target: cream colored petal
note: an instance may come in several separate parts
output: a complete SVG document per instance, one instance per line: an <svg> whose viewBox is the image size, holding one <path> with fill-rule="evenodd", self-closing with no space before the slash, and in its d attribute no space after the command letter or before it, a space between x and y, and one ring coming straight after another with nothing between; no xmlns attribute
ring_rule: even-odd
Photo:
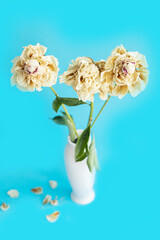
<svg viewBox="0 0 160 240"><path fill-rule="evenodd" d="M87 100L91 102L94 102L94 94L92 94L88 96Z"/></svg>
<svg viewBox="0 0 160 240"><path fill-rule="evenodd" d="M30 58L28 57L32 55L30 54L34 55L31 53L31 48L30 50L31 45L28 46L23 48L25 49L23 50L21 56L23 60L24 58L24 60L28 58Z"/></svg>
<svg viewBox="0 0 160 240"><path fill-rule="evenodd" d="M14 69L15 72L17 72L23 68L20 66L16 66Z"/></svg>
<svg viewBox="0 0 160 240"><path fill-rule="evenodd" d="M138 52L128 52L129 55L135 58L136 62L136 64L137 64L143 67L144 68L148 68L148 64L146 58L143 54L141 54Z"/></svg>
<svg viewBox="0 0 160 240"><path fill-rule="evenodd" d="M40 49L43 56L46 52L47 50L47 48L45 46L41 45L38 43L36 47L38 47L38 49Z"/></svg>
<svg viewBox="0 0 160 240"><path fill-rule="evenodd" d="M129 79L128 77L127 85L129 86L137 82L140 74L138 71L135 71L131 77Z"/></svg>
<svg viewBox="0 0 160 240"><path fill-rule="evenodd" d="M10 190L6 193L12 198L18 198L19 196L19 192L17 190L13 189L11 190Z"/></svg>
<svg viewBox="0 0 160 240"><path fill-rule="evenodd" d="M15 63L19 60L20 60L20 57L19 56L15 57L12 61L12 63L16 64Z"/></svg>
<svg viewBox="0 0 160 240"><path fill-rule="evenodd" d="M57 188L58 184L57 181L53 180L50 180L49 183L50 187L53 189Z"/></svg>
<svg viewBox="0 0 160 240"><path fill-rule="evenodd" d="M66 77L66 76L62 74L60 77L60 78L59 82L62 83L64 83L69 86L73 86L73 85L75 81L75 79L74 75Z"/></svg>
<svg viewBox="0 0 160 240"><path fill-rule="evenodd" d="M130 86L129 87L129 91L132 96L135 97L142 91L146 88L146 83L142 80L141 79L140 77L139 77L137 82L135 83Z"/></svg>
<svg viewBox="0 0 160 240"><path fill-rule="evenodd" d="M127 56L130 56L134 58L134 59L138 59L137 58L139 54L139 52L127 52Z"/></svg>
<svg viewBox="0 0 160 240"><path fill-rule="evenodd" d="M99 95L102 100L104 100L108 99L108 95L112 95L112 92L115 87L115 83L113 82L112 81L109 85L104 82L106 81L103 81L99 89Z"/></svg>
<svg viewBox="0 0 160 240"><path fill-rule="evenodd" d="M137 58L137 62L143 67L146 68L148 68L148 64L145 56L141 54L138 54L136 60Z"/></svg>
<svg viewBox="0 0 160 240"><path fill-rule="evenodd" d="M6 211L11 207L9 205L4 202L3 202L1 206L0 207L0 208L2 211Z"/></svg>
<svg viewBox="0 0 160 240"><path fill-rule="evenodd" d="M48 72L48 73L43 75L44 77L43 81L40 83L40 88L41 86L46 87L51 87L51 86L56 84L57 78L57 74L54 72ZM38 81L37 82L38 84Z"/></svg>
<svg viewBox="0 0 160 240"><path fill-rule="evenodd" d="M100 90L99 95L99 97L103 100L107 100L108 98L108 93L109 92L105 91Z"/></svg>
<svg viewBox="0 0 160 240"><path fill-rule="evenodd" d="M56 199L52 200L50 202L51 205L56 206L58 205L58 200Z"/></svg>
<svg viewBox="0 0 160 240"><path fill-rule="evenodd" d="M114 54L114 55L109 56L106 61L105 65L105 69L110 71L113 70L113 69L115 65L115 63L116 59L120 56L118 54Z"/></svg>
<svg viewBox="0 0 160 240"><path fill-rule="evenodd" d="M65 82L67 85L72 86L73 84L76 80L75 78L77 74L76 75L77 70L77 66L71 66L71 67L60 76L59 75L60 80L60 84L61 83Z"/></svg>
<svg viewBox="0 0 160 240"><path fill-rule="evenodd" d="M28 85L24 87L25 86L17 85L17 87L18 89L23 92L27 92L27 91L31 92L35 91L35 84L33 83L29 85ZM42 89L41 88L41 90L42 90Z"/></svg>
<svg viewBox="0 0 160 240"><path fill-rule="evenodd" d="M51 87L51 86L56 84L57 82L57 78L58 74L54 72L51 72L50 75L50 82L48 86Z"/></svg>
<svg viewBox="0 0 160 240"><path fill-rule="evenodd" d="M113 81L113 71L105 71L101 73L102 82L103 81L105 81L105 84L110 85Z"/></svg>
<svg viewBox="0 0 160 240"><path fill-rule="evenodd" d="M17 60L15 61L11 70L11 73L17 72L16 71L21 69L22 68L21 64L21 60L20 57L17 57Z"/></svg>
<svg viewBox="0 0 160 240"><path fill-rule="evenodd" d="M77 59L76 57L75 63L79 65L80 63L83 64L90 63L94 63L94 62L91 58L87 57L78 57Z"/></svg>
<svg viewBox="0 0 160 240"><path fill-rule="evenodd" d="M46 56L42 57L44 58L44 62L46 60L53 64L54 66L54 71L58 72L59 70L58 66L59 62L58 64L58 59L55 57L51 55Z"/></svg>
<svg viewBox="0 0 160 240"><path fill-rule="evenodd" d="M16 85L17 81L16 83L16 77L17 73L14 73L11 78L11 86L12 86Z"/></svg>
<svg viewBox="0 0 160 240"><path fill-rule="evenodd" d="M32 192L36 194L42 194L43 192L43 188L41 187L35 187L37 188L32 188L31 191Z"/></svg>
<svg viewBox="0 0 160 240"><path fill-rule="evenodd" d="M11 84L12 86L18 83L19 84L24 85L22 84L24 81L24 77L22 72L17 72L19 73L16 72L12 75L11 80Z"/></svg>
<svg viewBox="0 0 160 240"><path fill-rule="evenodd" d="M35 89L40 92L41 90L42 92L42 90L41 86L37 85L35 85ZM28 89L28 91L32 91L30 90Z"/></svg>
<svg viewBox="0 0 160 240"><path fill-rule="evenodd" d="M101 72L105 70L105 60L102 60L95 63L97 65Z"/></svg>
<svg viewBox="0 0 160 240"><path fill-rule="evenodd" d="M51 200L52 197L50 195L46 195L44 199L43 200L43 205L44 205L48 204Z"/></svg>
<svg viewBox="0 0 160 240"><path fill-rule="evenodd" d="M85 102L88 100L89 96L89 91L88 93L87 89L81 91L77 91L78 97L79 99Z"/></svg>
<svg viewBox="0 0 160 240"><path fill-rule="evenodd" d="M146 85L148 84L149 72L147 69L139 71L140 73L140 78L144 81Z"/></svg>
<svg viewBox="0 0 160 240"><path fill-rule="evenodd" d="M114 90L112 92L113 97L114 96L118 96L120 99L124 97L128 91L128 86L126 85L124 86L116 86Z"/></svg>
<svg viewBox="0 0 160 240"><path fill-rule="evenodd" d="M117 76L118 74L117 73L113 75L113 81L117 84L115 85L122 86L126 85L126 81L127 83L126 79L121 76Z"/></svg>
<svg viewBox="0 0 160 240"><path fill-rule="evenodd" d="M60 212L58 211L54 212L53 214L49 215L46 216L46 218L48 221L53 223L53 222L57 221L58 218L60 214Z"/></svg>
<svg viewBox="0 0 160 240"><path fill-rule="evenodd" d="M30 82L28 85L27 80L24 75L23 72L18 72L20 73L16 74L16 80L17 88L22 91L31 91L31 92L35 90L35 86L34 82Z"/></svg>
<svg viewBox="0 0 160 240"><path fill-rule="evenodd" d="M127 51L124 47L123 45L119 45L121 46L117 46L112 52L112 56L114 54L120 54L121 55L127 52Z"/></svg>

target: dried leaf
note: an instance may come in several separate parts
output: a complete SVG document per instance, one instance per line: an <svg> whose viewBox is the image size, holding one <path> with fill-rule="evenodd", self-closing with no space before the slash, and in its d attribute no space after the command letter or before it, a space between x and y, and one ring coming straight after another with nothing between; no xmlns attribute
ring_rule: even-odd
<svg viewBox="0 0 160 240"><path fill-rule="evenodd" d="M60 212L58 211L55 212L50 215L47 215L46 218L48 221L53 223L54 222L57 220L60 214Z"/></svg>
<svg viewBox="0 0 160 240"><path fill-rule="evenodd" d="M19 192L17 190L13 189L11 190L10 190L6 193L12 198L18 198L19 196Z"/></svg>
<svg viewBox="0 0 160 240"><path fill-rule="evenodd" d="M1 208L2 211L7 211L8 210L10 206L3 202L0 208Z"/></svg>
<svg viewBox="0 0 160 240"><path fill-rule="evenodd" d="M46 195L46 196L43 200L43 204L45 205L49 203L51 200L51 196L50 195Z"/></svg>
<svg viewBox="0 0 160 240"><path fill-rule="evenodd" d="M52 205L57 206L58 204L58 200L54 199L55 200L51 200L50 203Z"/></svg>
<svg viewBox="0 0 160 240"><path fill-rule="evenodd" d="M51 181L50 179L49 184L52 189L55 189L57 187L58 183L56 181L52 180Z"/></svg>
<svg viewBox="0 0 160 240"><path fill-rule="evenodd" d="M32 189L31 188L31 192L32 192L36 194L42 194L43 192L43 188L41 187L37 187Z"/></svg>

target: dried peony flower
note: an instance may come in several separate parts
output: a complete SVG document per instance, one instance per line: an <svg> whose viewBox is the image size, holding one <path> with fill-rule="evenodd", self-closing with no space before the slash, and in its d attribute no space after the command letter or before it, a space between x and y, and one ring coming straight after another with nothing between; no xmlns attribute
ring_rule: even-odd
<svg viewBox="0 0 160 240"><path fill-rule="evenodd" d="M43 188L41 187L37 187L32 189L31 188L31 192L32 192L36 194L42 194L43 192Z"/></svg>
<svg viewBox="0 0 160 240"><path fill-rule="evenodd" d="M52 200L51 199L50 204L56 206L58 205L58 200L56 199Z"/></svg>
<svg viewBox="0 0 160 240"><path fill-rule="evenodd" d="M2 211L7 211L8 210L10 206L8 205L7 205L4 201L0 207Z"/></svg>
<svg viewBox="0 0 160 240"><path fill-rule="evenodd" d="M108 57L108 58L104 63L104 61L96 63L98 64L101 70L101 76L102 80L100 89L99 90L99 94L101 99L105 100L108 98L108 94L122 98L128 92L134 97L138 95L140 92L144 90L148 82L148 77L149 73L147 69L148 65L145 56L137 52L128 52L122 45L117 47L112 51L112 55Z"/></svg>
<svg viewBox="0 0 160 240"><path fill-rule="evenodd" d="M12 198L18 198L19 196L19 192L17 190L13 189L11 190L10 190L6 193Z"/></svg>
<svg viewBox="0 0 160 240"><path fill-rule="evenodd" d="M46 196L43 201L43 205L44 205L48 204L51 200L52 197L50 195L46 195Z"/></svg>
<svg viewBox="0 0 160 240"><path fill-rule="evenodd" d="M60 212L58 211L54 212L53 214L49 215L46 216L46 219L50 222L55 222L58 218L60 214Z"/></svg>
<svg viewBox="0 0 160 240"><path fill-rule="evenodd" d="M53 56L46 56L44 55L47 49L47 48L39 44L38 44L34 46L30 45L26 47L24 47L24 49L21 55L12 60L13 64L11 71L13 74L11 80L11 84L13 85L17 85L18 88L23 91L33 91L36 89L37 91L41 91L43 89L40 87L50 87L55 84L56 84L59 68L58 67L58 59Z"/></svg>
<svg viewBox="0 0 160 240"><path fill-rule="evenodd" d="M49 184L52 189L55 189L58 185L57 181L51 180L50 179Z"/></svg>
<svg viewBox="0 0 160 240"><path fill-rule="evenodd" d="M73 87L73 89L77 92L79 99L83 101L87 101L88 100L93 102L94 98L94 94L97 93L99 88L101 79L100 76L100 71L98 67L91 58L87 57L78 57L74 62L72 59L72 64L70 64L68 70L63 73L60 77L60 83L66 82L64 83L66 84Z"/></svg>

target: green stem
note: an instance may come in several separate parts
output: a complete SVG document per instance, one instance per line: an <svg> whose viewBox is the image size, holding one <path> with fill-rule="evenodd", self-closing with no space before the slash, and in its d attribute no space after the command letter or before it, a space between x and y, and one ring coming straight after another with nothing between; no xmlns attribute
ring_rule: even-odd
<svg viewBox="0 0 160 240"><path fill-rule="evenodd" d="M62 104L62 106L65 112L72 124L76 134L77 138L79 137L79 136L76 129L74 122L67 110L64 104ZM53 92L54 93L57 98L58 96L58 95L54 89L53 87L50 87Z"/></svg>
<svg viewBox="0 0 160 240"><path fill-rule="evenodd" d="M56 97L58 97L58 95L52 86L49 88L52 90Z"/></svg>
<svg viewBox="0 0 160 240"><path fill-rule="evenodd" d="M101 113L108 102L111 96L109 95L108 99L107 99L102 107L99 112L91 126L91 129L93 127L96 121Z"/></svg>
<svg viewBox="0 0 160 240"><path fill-rule="evenodd" d="M90 109L90 113L88 121L88 125L91 124L91 123L93 119L92 118L94 106L93 102L91 102Z"/></svg>

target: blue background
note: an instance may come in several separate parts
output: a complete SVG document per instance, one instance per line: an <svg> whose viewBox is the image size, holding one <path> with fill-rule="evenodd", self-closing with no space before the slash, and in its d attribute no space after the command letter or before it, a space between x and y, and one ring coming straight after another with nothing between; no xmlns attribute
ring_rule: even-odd
<svg viewBox="0 0 160 240"><path fill-rule="evenodd" d="M96 2L92 1L14 1L1 2L0 29L0 69L1 73L0 88L0 203L5 201L11 205L10 211L0 213L0 239L62 239L94 239L125 240L160 239L160 147L159 143L160 129L160 100L159 96L160 84L159 58L160 56L159 5L158 1L100 1ZM95 188L96 198L92 204L85 206L77 205L70 200L70 187L66 175L63 158L63 152L67 139L67 129L53 124L48 118L56 116L52 109L53 94L48 87L41 92L27 93L20 92L16 87L10 87L11 70L12 65L11 60L16 56L21 54L22 47L31 44L39 43L48 47L47 53L54 55L59 59L60 67L60 74L67 69L69 61L79 56L89 56L95 60L106 59L110 53L117 45L122 44L130 51L138 51L146 55L150 72L149 83L146 90L134 99L129 94L121 100L113 96L94 127L99 161L102 169L97 175ZM29 189L41 185L44 189L44 194L50 193L54 196L67 198L57 207L48 206L44 208L41 203L43 196L34 196ZM88 106L82 106L69 110L74 116L77 128L85 128L88 115ZM77 96L71 88L64 85L57 84L55 88L61 96ZM46 214L51 214L55 210L59 210L61 214L59 220L53 224L49 223L45 218ZM5 192L13 187L20 191L20 197L14 200L9 198ZM55 192L49 188L48 183L51 178L57 180L59 185ZM96 95L94 117L103 103Z"/></svg>

